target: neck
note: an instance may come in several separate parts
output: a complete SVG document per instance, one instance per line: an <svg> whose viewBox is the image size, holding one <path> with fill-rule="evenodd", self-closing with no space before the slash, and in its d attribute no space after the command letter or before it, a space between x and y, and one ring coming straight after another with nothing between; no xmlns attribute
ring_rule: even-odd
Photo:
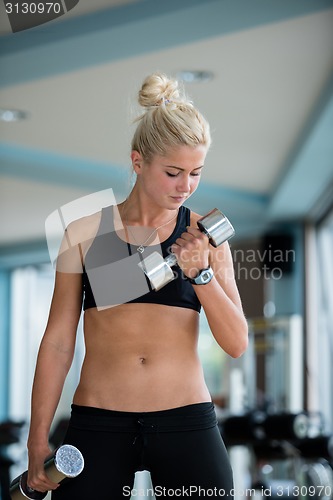
<svg viewBox="0 0 333 500"><path fill-rule="evenodd" d="M166 222L174 217L178 214L178 209L172 210L166 209L158 206L150 200L140 194L136 188L134 187L128 198L118 206L121 217L126 224L131 225L138 225L142 226L155 227Z"/></svg>

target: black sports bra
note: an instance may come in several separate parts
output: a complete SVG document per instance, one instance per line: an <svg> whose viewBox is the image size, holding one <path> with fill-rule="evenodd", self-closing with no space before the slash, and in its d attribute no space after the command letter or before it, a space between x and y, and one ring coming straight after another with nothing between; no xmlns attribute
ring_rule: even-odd
<svg viewBox="0 0 333 500"><path fill-rule="evenodd" d="M192 286L183 274L179 267L173 268L176 278L158 291L154 291L144 273L139 266L140 261L154 251L159 251L165 258L170 252L170 246L186 229L190 224L190 210L184 206L180 207L175 228L170 237L159 245L145 247L145 252L141 255L137 250L138 246L130 244L122 240L115 231L113 219L113 205L102 209L100 225L96 236L86 254L83 272L83 285L84 295L83 306L84 310L95 307L106 308L114 305L128 303L152 303L187 308L200 312L201 305Z"/></svg>

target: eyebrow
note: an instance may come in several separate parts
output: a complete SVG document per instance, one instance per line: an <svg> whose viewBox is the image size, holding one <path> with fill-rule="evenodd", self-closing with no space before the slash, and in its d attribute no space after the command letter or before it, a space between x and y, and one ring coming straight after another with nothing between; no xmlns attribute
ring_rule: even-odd
<svg viewBox="0 0 333 500"><path fill-rule="evenodd" d="M176 169L180 171L185 171L185 169L183 169L183 168L170 165L166 165L165 168L171 168ZM198 167L197 167L192 170L195 170L201 169L205 166L203 165Z"/></svg>

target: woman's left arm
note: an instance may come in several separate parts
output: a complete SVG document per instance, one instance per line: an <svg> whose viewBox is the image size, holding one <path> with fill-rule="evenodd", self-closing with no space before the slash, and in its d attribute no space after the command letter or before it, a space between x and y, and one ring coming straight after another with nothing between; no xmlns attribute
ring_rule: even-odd
<svg viewBox="0 0 333 500"><path fill-rule="evenodd" d="M235 358L241 356L248 346L248 326L243 311L240 298L235 280L232 257L228 241L214 249L209 243L207 236L194 227L188 227L186 232L181 235L172 247L172 251L176 254L178 263L187 277L194 278L200 270L207 268L209 263L215 275L209 283L202 285L192 285L204 309L212 333L218 343L225 352Z"/></svg>
<svg viewBox="0 0 333 500"><path fill-rule="evenodd" d="M228 242L224 242L220 247L216 248L210 247L209 256L209 263L213 270L214 276L208 284L204 285L193 285L198 298L204 309L211 331L221 348L230 355L235 358L241 356L246 349L248 344L248 326L243 311L239 294L235 280L232 256Z"/></svg>

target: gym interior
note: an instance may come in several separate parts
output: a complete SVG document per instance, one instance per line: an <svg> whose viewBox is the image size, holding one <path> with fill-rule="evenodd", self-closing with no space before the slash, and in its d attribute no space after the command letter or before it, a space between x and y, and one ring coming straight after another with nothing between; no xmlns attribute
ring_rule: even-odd
<svg viewBox="0 0 333 500"><path fill-rule="evenodd" d="M31 389L38 348L47 320L54 279L53 252L56 229L84 214L88 207L100 207L125 198L131 182L129 155L134 100L139 82L150 72L159 70L183 80L187 93L211 123L213 141L199 188L187 205L203 215L216 206L230 219L236 232L230 242L236 278L249 327L249 347L243 356L232 360L217 346L202 312L199 347L206 381L216 407L220 429L230 455L234 473L236 499L256 497L333 499L333 66L333 0L169 0L82 0L78 2L60 2L62 9L49 21L38 22L34 12L19 25L5 11L5 1L0 6L0 83L1 118L0 167L1 196L0 271L0 499L7 500L9 482L27 468L26 440L29 422ZM84 352L82 324L80 320L75 356L57 412L50 438L54 449L60 444ZM149 473L142 473L136 478L137 484L149 484Z"/></svg>

